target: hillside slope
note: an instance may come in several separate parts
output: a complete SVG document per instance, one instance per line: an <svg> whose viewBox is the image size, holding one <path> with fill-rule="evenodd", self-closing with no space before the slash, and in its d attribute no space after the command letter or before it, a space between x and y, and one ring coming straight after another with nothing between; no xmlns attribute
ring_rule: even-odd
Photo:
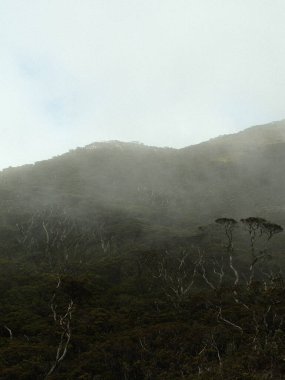
<svg viewBox="0 0 285 380"><path fill-rule="evenodd" d="M222 136L204 143L180 149L148 147L138 143L124 143L115 141L106 143L95 143L69 152L58 157L17 168L8 168L1 173L0 192L2 205L17 204L21 207L39 206L45 204L55 203L73 207L85 204L130 211L148 218L170 219L176 220L185 218L198 224L208 219L222 215L231 215L239 217L252 213L277 218L279 222L285 221L285 179L283 175L283 168L285 164L285 121L250 128L237 134Z"/></svg>
<svg viewBox="0 0 285 380"><path fill-rule="evenodd" d="M230 216L239 219L257 215L285 226L283 167L285 163L284 122L250 129L238 134L220 137L205 143L183 149L147 147L141 144L120 142L94 143L49 160L26 166L4 170L0 176L0 380L52 379L161 380L229 379L235 380L284 379L285 327L284 323L285 301L285 283L282 273L285 266L284 235L281 227L259 220L251 234L251 225L223 219L213 224L215 217Z"/></svg>

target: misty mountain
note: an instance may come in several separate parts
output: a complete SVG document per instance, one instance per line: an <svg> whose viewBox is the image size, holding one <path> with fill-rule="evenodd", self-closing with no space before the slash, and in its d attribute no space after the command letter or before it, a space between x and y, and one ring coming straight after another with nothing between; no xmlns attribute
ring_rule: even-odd
<svg viewBox="0 0 285 380"><path fill-rule="evenodd" d="M9 168L1 172L0 187L0 380L59 379L162 380L195 379L284 379L285 329L284 240L285 210L284 205L285 121L251 128L237 134L221 136L204 143L180 149L150 147L136 142L126 143L115 141L91 144L45 161L16 168ZM250 218L240 224L228 217L240 219L256 216L270 220L273 224L259 218Z"/></svg>
<svg viewBox="0 0 285 380"><path fill-rule="evenodd" d="M16 206L20 209L54 203L62 205L67 208L80 209L101 207L125 211L149 219L155 218L161 223L186 220L196 225L221 216L231 216L238 218L254 214L274 219L281 223L285 220L285 178L283 173L285 162L285 121L252 127L236 134L221 136L206 142L181 149L151 147L136 142L128 143L113 141L91 144L45 161L37 162L33 165L4 169L1 174L0 190L2 204Z"/></svg>

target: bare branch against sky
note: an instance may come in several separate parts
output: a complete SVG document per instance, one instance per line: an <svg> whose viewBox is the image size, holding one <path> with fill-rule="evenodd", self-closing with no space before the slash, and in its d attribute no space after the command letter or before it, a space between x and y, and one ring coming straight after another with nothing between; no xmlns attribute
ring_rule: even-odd
<svg viewBox="0 0 285 380"><path fill-rule="evenodd" d="M78 146L101 140L117 139L127 141L137 140L151 145L180 147L196 143L220 134L235 132L252 125L284 118L285 58L285 29L284 25L285 1L280 0L51 0L0 0L0 133L0 168L27 163L46 158Z"/></svg>

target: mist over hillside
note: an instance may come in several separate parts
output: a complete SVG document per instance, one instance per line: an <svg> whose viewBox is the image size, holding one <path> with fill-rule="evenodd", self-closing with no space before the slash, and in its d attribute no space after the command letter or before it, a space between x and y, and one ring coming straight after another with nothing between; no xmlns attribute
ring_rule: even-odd
<svg viewBox="0 0 285 380"><path fill-rule="evenodd" d="M237 134L221 136L204 143L180 149L150 147L139 143L126 143L115 141L91 144L83 148L79 148L52 159L21 167L4 169L1 173L0 189L2 202L22 204L26 207L51 203L61 204L65 207L80 207L87 201L91 205L130 211L135 215L143 215L148 218L156 217L173 222L186 219L196 224L207 222L210 218L230 215L237 218L252 214L262 214L276 219L280 222L285 221L285 201L283 168L285 163L285 122L281 121L265 125L253 127Z"/></svg>

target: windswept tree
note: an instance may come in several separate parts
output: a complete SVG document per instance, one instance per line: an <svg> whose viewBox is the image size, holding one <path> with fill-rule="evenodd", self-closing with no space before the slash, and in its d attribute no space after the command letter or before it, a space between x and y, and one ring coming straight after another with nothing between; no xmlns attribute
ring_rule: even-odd
<svg viewBox="0 0 285 380"><path fill-rule="evenodd" d="M263 229L264 223L268 222L264 219L259 217L247 217L249 218L241 219L241 221L246 228L250 236L250 240L251 248L252 259L256 258L255 245L256 239L258 235L261 236L263 232Z"/></svg>
<svg viewBox="0 0 285 380"><path fill-rule="evenodd" d="M262 226L264 231L268 237L268 241L276 234L283 232L283 228L279 225L274 223L269 222L265 221Z"/></svg>
<svg viewBox="0 0 285 380"><path fill-rule="evenodd" d="M273 236L283 231L283 228L279 225L268 221L262 218L256 217L250 217L245 219L241 219L241 222L245 225L248 232L250 236L251 248L251 254L252 258L250 266L250 274L249 285L251 285L254 279L255 274L254 272L256 264L261 260L265 260L268 256L268 251L266 246L258 252L256 252L256 247L255 245L257 236L261 237L264 233L267 237L267 242L272 239Z"/></svg>

